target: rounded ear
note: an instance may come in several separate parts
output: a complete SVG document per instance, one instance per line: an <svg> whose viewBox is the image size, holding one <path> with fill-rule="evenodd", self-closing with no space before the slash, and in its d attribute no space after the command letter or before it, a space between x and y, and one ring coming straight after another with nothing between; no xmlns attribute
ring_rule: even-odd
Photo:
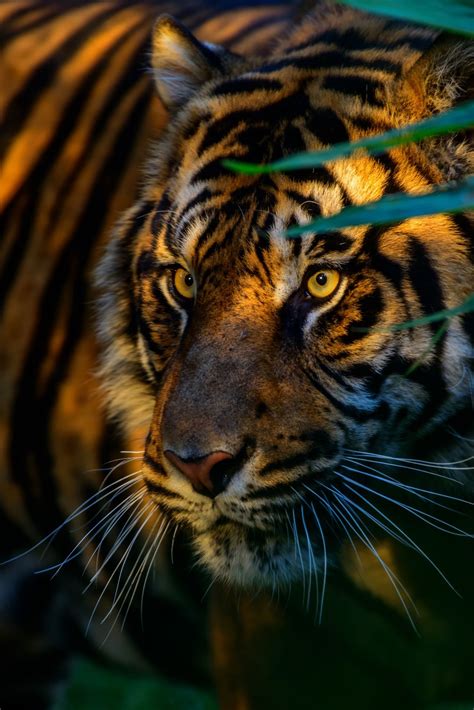
<svg viewBox="0 0 474 710"><path fill-rule="evenodd" d="M413 122L450 109L463 102L474 99L474 42L452 35L441 34L428 51L423 54L403 76L396 89L398 96L398 106L401 98L403 115ZM474 171L474 120L473 129L464 132L434 139L431 154L446 180L458 180Z"/></svg>
<svg viewBox="0 0 474 710"><path fill-rule="evenodd" d="M156 22L152 37L152 68L159 96L170 111L174 111L186 103L205 82L229 74L242 64L242 58L219 46L201 42L181 24L169 15L162 15Z"/></svg>
<svg viewBox="0 0 474 710"><path fill-rule="evenodd" d="M423 115L429 115L449 109L462 101L474 98L474 42L470 40L464 40L455 36L442 34L428 51L413 65L404 78L414 104Z"/></svg>

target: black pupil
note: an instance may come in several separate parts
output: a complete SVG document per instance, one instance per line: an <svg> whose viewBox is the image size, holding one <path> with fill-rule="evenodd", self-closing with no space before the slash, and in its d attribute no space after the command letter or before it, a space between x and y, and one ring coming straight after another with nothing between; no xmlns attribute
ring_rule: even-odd
<svg viewBox="0 0 474 710"><path fill-rule="evenodd" d="M191 274L187 274L184 279L185 285L189 287L191 287L193 284L193 278Z"/></svg>
<svg viewBox="0 0 474 710"><path fill-rule="evenodd" d="M326 285L327 281L327 276L325 273L321 272L316 275L316 280L318 284L318 285L322 286Z"/></svg>

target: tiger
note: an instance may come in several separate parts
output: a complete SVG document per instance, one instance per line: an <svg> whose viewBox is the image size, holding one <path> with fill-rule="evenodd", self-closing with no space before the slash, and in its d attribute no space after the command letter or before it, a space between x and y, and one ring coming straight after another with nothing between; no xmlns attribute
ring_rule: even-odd
<svg viewBox="0 0 474 710"><path fill-rule="evenodd" d="M94 343L83 369L96 368L111 420L141 464L130 480L119 470L113 494L138 482L129 506L114 515L132 514L131 535L151 531L129 574L134 586L159 552L159 572L167 573L164 549L182 536L210 578L211 652L220 705L225 708L422 708L433 702L473 700L470 630L473 621L472 534L472 314L464 313L444 322L403 329L399 324L461 305L472 291L472 213L407 219L382 227L368 225L289 238L286 229L398 192L418 194L473 173L472 132L395 148L375 157L359 153L315 168L249 175L232 172L224 161L235 158L263 165L295 153L312 151L374 135L435 115L472 96L473 42L323 1L306 8L297 22L289 22L281 38L259 55L239 54L233 45L201 41L168 13L160 16L152 32L150 62L155 89L168 114L151 146L141 180L133 203L95 251L95 230L76 228L94 250L86 276L93 286L97 340L83 322L79 336ZM37 491L52 485L38 455L36 474L25 487L25 475L6 502L17 514L18 501L24 499L26 520L58 521L54 494L44 504ZM113 155L119 154L144 107L139 103L135 113L126 105ZM85 419L73 422L92 437L98 434L81 399L73 404ZM70 308L57 298L53 283L42 306ZM45 362L39 381L63 376ZM14 217L30 213L26 197ZM35 453L44 445L35 430ZM58 263L58 279L64 278L64 260ZM16 440L17 457L28 461ZM36 352L28 364L43 362Z"/></svg>
<svg viewBox="0 0 474 710"><path fill-rule="evenodd" d="M160 671L175 681L209 685L209 655L205 632L206 608L200 576L178 571L189 568L187 549L174 538L174 569L167 554L154 561L160 572L120 618L100 623L113 605L118 574L113 576L115 565L126 549L127 539L88 590L83 592L119 539L112 529L102 542L100 563L91 553L102 537L93 538L100 508L120 492L110 483L128 475L135 494L139 487L131 475L138 466L120 451L137 448L136 439L128 441L107 418L96 373L98 351L93 325L92 271L116 219L134 202L149 141L160 135L167 120L167 111L154 92L148 66L151 29L160 13L171 12L202 39L218 41L237 52L262 51L292 21L296 8L279 0L254 3L218 0L175 3L164 0L80 2L73 0L14 0L0 3L1 148L0 349L0 707L49 708L62 693L76 652L142 672ZM68 559L62 571L39 574L34 573ZM186 664L182 662L182 640L186 639ZM111 506L100 513L109 522ZM141 605L147 622L143 629Z"/></svg>

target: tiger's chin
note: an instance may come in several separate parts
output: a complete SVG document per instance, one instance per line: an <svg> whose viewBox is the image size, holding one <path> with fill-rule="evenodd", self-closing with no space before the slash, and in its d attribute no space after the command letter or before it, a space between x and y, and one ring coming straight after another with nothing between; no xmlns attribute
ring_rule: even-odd
<svg viewBox="0 0 474 710"><path fill-rule="evenodd" d="M293 582L301 579L304 572L322 568L315 551L312 551L311 559L306 549L302 545L297 553L294 541L274 533L241 524L228 519L220 521L210 529L196 533L192 539L199 561L208 572L221 581L242 588L252 589L271 588L285 588Z"/></svg>

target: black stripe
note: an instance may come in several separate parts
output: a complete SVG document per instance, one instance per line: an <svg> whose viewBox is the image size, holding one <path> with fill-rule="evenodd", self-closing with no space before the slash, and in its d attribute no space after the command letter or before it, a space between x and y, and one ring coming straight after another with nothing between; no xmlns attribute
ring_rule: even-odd
<svg viewBox="0 0 474 710"><path fill-rule="evenodd" d="M259 31L260 29L276 23L282 20L289 19L285 14L277 17L263 17L258 20L254 20L250 25L246 25L234 34L226 39L226 45L230 47L235 46L241 39L248 39L249 36ZM273 5L273 2L268 3ZM260 1L258 5L261 5Z"/></svg>
<svg viewBox="0 0 474 710"><path fill-rule="evenodd" d="M466 313L461 316L461 321L464 329L471 344L474 348L474 311L470 310L472 311Z"/></svg>
<svg viewBox="0 0 474 710"><path fill-rule="evenodd" d="M160 485L151 479L147 478L144 478L145 484L148 490L151 494L159 496L163 498L178 500L183 500L182 496L172 491L170 491L164 487Z"/></svg>
<svg viewBox="0 0 474 710"><path fill-rule="evenodd" d="M34 12L41 8L41 5L31 3L25 7L14 10L12 13L3 18L3 22L6 24L7 23L11 24L20 19L24 18L24 16ZM3 28L0 27L0 37L4 38Z"/></svg>
<svg viewBox="0 0 474 710"><path fill-rule="evenodd" d="M256 256L258 260L262 267L267 279L269 285L274 289L273 275L266 261L266 254L269 248L269 241L267 236L259 231L254 246Z"/></svg>
<svg viewBox="0 0 474 710"><path fill-rule="evenodd" d="M372 159L386 170L386 181L383 188L384 195L387 194L395 194L406 190L397 178L398 166L396 162L389 153L382 153Z"/></svg>
<svg viewBox="0 0 474 710"><path fill-rule="evenodd" d="M151 223L151 232L154 237L157 237L162 227L164 222L168 225L174 221L174 215L171 211L172 203L168 192L165 191L156 207ZM156 248L156 238L153 241L153 247Z"/></svg>
<svg viewBox="0 0 474 710"><path fill-rule="evenodd" d="M397 262L384 255L379 249L379 239L386 232L393 228L393 225L386 227L373 226L369 228L365 234L363 240L360 250L360 253L369 257L371 265L390 281L398 293L402 294L403 290L403 286L402 282L404 275L402 266Z"/></svg>
<svg viewBox="0 0 474 710"><path fill-rule="evenodd" d="M314 433L314 444L310 449L288 457L284 459L273 461L263 466L259 472L259 476L265 477L276 471L287 471L301 465L307 464L317 458L327 458L334 455L337 450L337 444L331 438L327 432L321 430Z"/></svg>
<svg viewBox="0 0 474 710"><path fill-rule="evenodd" d="M285 189L284 194L289 198L293 200L298 206L299 207L304 200L305 202L306 196L293 189ZM319 212L317 216L320 216L320 212Z"/></svg>
<svg viewBox="0 0 474 710"><path fill-rule="evenodd" d="M207 128L207 132L198 148L198 153L202 153L206 150L216 145L223 140L228 138L229 133L241 124L243 129L250 127L267 127L273 130L276 117L282 117L288 120L304 115L310 111L311 107L308 96L301 90L290 95L274 101L270 101L263 106L256 102L255 108L249 108L232 111L221 118L210 122ZM272 130L266 133L267 142L271 144ZM245 139L245 133L242 138Z"/></svg>
<svg viewBox="0 0 474 710"><path fill-rule="evenodd" d="M329 51L308 57L286 58L261 67L258 71L262 74L267 74L276 72L286 68L299 69L309 71L317 71L318 69L333 68L341 69L360 68L383 71L392 74L396 74L400 69L400 65L387 59L376 59L368 60L346 55L341 51Z"/></svg>
<svg viewBox="0 0 474 710"><path fill-rule="evenodd" d="M445 305L437 272L433 267L425 246L414 237L409 244L412 258L409 271L409 275L424 314L431 314L444 309ZM437 413L438 409L446 399L447 393L441 369L441 356L444 344L446 333L434 345L435 357L431 365L422 365L416 368L410 375L409 379L422 385L428 396L421 413L417 418L415 432L424 428ZM433 335L436 334L441 325L438 321L429 325Z"/></svg>
<svg viewBox="0 0 474 710"><path fill-rule="evenodd" d="M304 372L315 388L339 411L348 417L360 423L366 422L372 419L386 419L389 413L388 405L384 402L380 402L373 410L364 411L352 405L346 403L335 397L321 382L316 373L310 371L306 368Z"/></svg>
<svg viewBox="0 0 474 710"><path fill-rule="evenodd" d="M3 20L4 23L3 28L0 28L0 41L5 47L5 43L14 39L20 35L24 35L27 33L37 29L52 19L56 18L60 13L64 15L67 10L56 7L50 8L44 7L45 12L41 16L30 20L19 27L14 26L8 30L8 25L18 18L15 13L11 16ZM21 14L25 14L41 8L38 4L35 8L33 5L18 12Z"/></svg>
<svg viewBox="0 0 474 710"><path fill-rule="evenodd" d="M202 247L211 239L215 236L215 232L219 226L219 216L216 214L214 214L199 237L198 241L196 246L195 253L201 252Z"/></svg>
<svg viewBox="0 0 474 710"><path fill-rule="evenodd" d="M338 372L332 368L322 361L320 357L315 357L314 360L320 370L328 377L335 381L343 389L352 391L352 392L356 391L354 385L348 381L346 372L342 373Z"/></svg>
<svg viewBox="0 0 474 710"><path fill-rule="evenodd" d="M137 325L137 329L140 333L146 342L147 350L153 353L159 357L163 357L166 353L165 349L156 342L156 337L154 337L149 325L142 315L138 313L135 321ZM168 323L164 323L165 327L168 325ZM171 322L169 324L172 328ZM155 373L155 375L159 373Z"/></svg>
<svg viewBox="0 0 474 710"><path fill-rule="evenodd" d="M413 238L410 243L411 261L409 269L409 276L416 293L424 314L428 315L442 310L446 307L444 300L438 275L432 264L426 248L419 239ZM440 322L435 322L429 325L434 333L440 328Z"/></svg>
<svg viewBox="0 0 474 710"><path fill-rule="evenodd" d="M378 49L383 50L396 49L405 46L416 51L425 51L433 42L433 36L419 35L415 36L406 34L399 38L391 41L386 34L387 30L392 31L398 31L401 29L406 29L402 23L388 23L380 30L383 35L383 39L379 41L372 37L366 37L358 30L354 28L344 29L331 29L316 35L309 40L292 48L292 51L300 51L313 46L317 43L323 42L340 45L340 47L348 51L362 51L366 49Z"/></svg>
<svg viewBox="0 0 474 710"><path fill-rule="evenodd" d="M330 145L342 142L347 142L351 139L344 123L335 111L329 108L316 108L306 117L305 125L318 139L321 143Z"/></svg>
<svg viewBox="0 0 474 710"><path fill-rule="evenodd" d="M229 80L219 83L212 93L213 96L230 95L245 93L249 93L260 90L271 91L280 91L283 87L281 82L275 79L271 79L264 77L243 77L241 78L229 79Z"/></svg>
<svg viewBox="0 0 474 710"><path fill-rule="evenodd" d="M164 294L153 277L151 287L153 299L153 304L149 306L154 307L154 312L150 313L151 317L150 319L154 325L164 325L178 335L180 327L182 314L182 310L176 305L172 305L166 298Z"/></svg>
<svg viewBox="0 0 474 710"><path fill-rule="evenodd" d="M4 307L7 296L18 272L22 259L28 248L28 240L36 211L37 205L39 199L40 191L25 188L15 201L12 201L3 214L3 222L5 231L7 231L10 218L14 223L19 206L21 206L22 215L19 226L15 231L16 233L9 251L5 256L0 279L0 314Z"/></svg>
<svg viewBox="0 0 474 710"><path fill-rule="evenodd" d="M152 457L149 453L145 452L143 459L143 462L156 473L163 477L167 477L167 473L163 466Z"/></svg>
<svg viewBox="0 0 474 710"><path fill-rule="evenodd" d="M55 3L50 8L44 7L45 12L41 16L31 20L18 27L14 27L10 30L4 32L0 30L0 38L1 42L10 41L21 35L25 36L25 34L33 32L41 27L48 22L53 21L61 15L61 22L68 22L67 14L85 6L84 0L68 0L67 5L63 3L59 5ZM24 9L21 14L27 13L33 10L37 10L42 7L39 3ZM11 23L11 19L18 19L12 17L6 18L6 22ZM116 13L121 8L119 4L115 9Z"/></svg>
<svg viewBox="0 0 474 710"><path fill-rule="evenodd" d="M380 106L384 105L383 84L380 82L370 78L356 75L329 75L324 78L322 88L338 92L347 95L360 97L364 102Z"/></svg>
<svg viewBox="0 0 474 710"><path fill-rule="evenodd" d="M58 74L64 66L84 44L110 16L113 12L113 8L107 6L102 12L87 22L70 37L42 62L34 70L26 82L11 99L3 117L4 130L11 126L15 134L20 132L24 124L31 114L35 103L54 82Z"/></svg>
<svg viewBox="0 0 474 710"><path fill-rule="evenodd" d="M187 203L180 214L176 218L176 223L179 224L188 218L188 216L195 207L203 203L222 194L221 191L217 190L213 191L206 187L205 187L191 200Z"/></svg>
<svg viewBox="0 0 474 710"><path fill-rule="evenodd" d="M203 251L200 249L199 257L201 265L204 265L211 257L219 252L232 238L234 234L235 225L226 229L225 233L218 241L214 241ZM200 283L202 287L210 274L215 271L215 266L213 265L209 268L202 268L200 275Z"/></svg>
<svg viewBox="0 0 474 710"><path fill-rule="evenodd" d="M369 391L371 395L375 395L379 394L380 390L387 378L394 374L403 375L407 369L407 363L406 359L402 358L398 355L394 355L386 362L381 371L375 370L373 366L367 362L357 363L341 370L341 374L343 378L349 377L364 380L364 387Z"/></svg>
<svg viewBox="0 0 474 710"><path fill-rule="evenodd" d="M137 212L132 218L130 223L120 235L119 253L118 258L114 260L114 267L117 271L113 276L119 280L126 294L133 294L133 275L130 266L132 262L132 248L136 237L143 227L147 220L152 207L150 202L143 201L137 204ZM122 334L125 335L133 341L136 337L138 329L136 307L131 297L129 301L128 316L125 324L122 328ZM112 277L107 272L107 278Z"/></svg>
<svg viewBox="0 0 474 710"><path fill-rule="evenodd" d="M314 237L305 249L305 254L309 256L312 252L317 251L325 255L332 252L343 253L348 250L354 245L350 238L336 231L328 233L321 233ZM316 213L314 216L318 216Z"/></svg>
<svg viewBox="0 0 474 710"><path fill-rule="evenodd" d="M387 131L393 128L393 125L389 124L382 116L370 116L368 115L364 116L360 115L358 116L350 116L350 124L359 131L363 133L367 133L370 135Z"/></svg>
<svg viewBox="0 0 474 710"><path fill-rule="evenodd" d="M218 158L210 162L200 169L194 175L192 178L192 183L196 183L201 181L205 182L211 180L219 180L224 179L229 176L229 170L222 165L222 159Z"/></svg>
<svg viewBox="0 0 474 710"><path fill-rule="evenodd" d="M361 297L356 307L361 310L361 317L357 320L355 320L350 323L348 332L340 337L340 341L346 345L351 344L366 337L370 333L370 329L374 326L378 324L380 313L383 308L383 302L380 290L378 287L372 292Z"/></svg>
<svg viewBox="0 0 474 710"><path fill-rule="evenodd" d="M242 502L279 497L283 494L295 495L299 488L304 488L304 485L309 482L315 482L320 478L324 478L333 473L333 468L325 468L298 477L288 482L283 482L255 490L250 492L241 498Z"/></svg>
<svg viewBox="0 0 474 710"><path fill-rule="evenodd" d="M104 184L108 195L112 199L134 144L129 138L140 126L148 100L148 95L142 95L137 99L91 187L91 195L70 239L59 255L54 269L42 296L38 309L38 321L25 362L12 411L12 430L9 448L12 474L22 489L27 509L32 520L42 529L46 520L49 529L60 522L63 516L57 501L53 459L48 447L50 418L59 390L84 327L84 306L86 299L85 268L96 237L100 232L107 215L107 200L104 195ZM59 310L64 301L65 291L73 296L68 319L69 327L52 373L41 394L37 391L41 368L49 348ZM34 461L40 490L30 485L31 465Z"/></svg>
<svg viewBox="0 0 474 710"><path fill-rule="evenodd" d="M291 248L294 258L298 258L300 256L302 248L302 237L293 237L290 241Z"/></svg>
<svg viewBox="0 0 474 710"><path fill-rule="evenodd" d="M5 261L0 282L0 311L3 306L6 297L20 267L23 257L26 252L32 224L41 194L38 185L44 184L48 174L76 126L80 122L83 108L100 76L108 70L115 53L127 37L140 27L136 26L129 29L100 57L98 62L75 91L63 114L51 140L40 155L35 166L22 187L22 191L30 195L28 208L24 212L24 217L19 232L22 238L16 238ZM137 75L136 65L143 53L145 42L130 57L130 70L123 76L117 75L118 82L114 87L96 119L93 135L98 135L115 108L119 100L136 81ZM51 211L52 215L51 220L55 220L57 209L69 192L74 181L91 154L87 145L72 174L65 179L57 193L54 207ZM45 229L46 235L52 226L50 222Z"/></svg>
<svg viewBox="0 0 474 710"><path fill-rule="evenodd" d="M429 365L420 364L409 376L409 380L421 385L427 394L427 398L423 405L422 411L418 414L415 420L410 423L410 432L414 440L421 438L426 432L422 431L438 415L439 410L446 401L448 396L438 359L436 358L433 364ZM437 342L436 350L439 350Z"/></svg>

